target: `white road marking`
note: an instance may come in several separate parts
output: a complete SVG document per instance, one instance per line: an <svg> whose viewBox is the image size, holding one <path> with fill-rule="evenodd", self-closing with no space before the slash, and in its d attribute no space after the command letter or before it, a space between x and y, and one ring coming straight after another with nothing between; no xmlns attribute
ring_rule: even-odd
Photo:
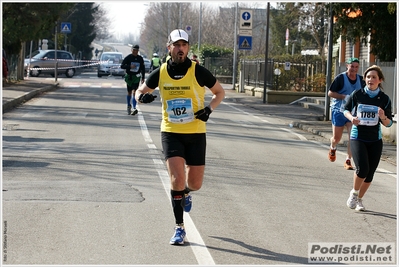
<svg viewBox="0 0 399 267"><path fill-rule="evenodd" d="M283 128L278 128L280 129L288 132L292 134L297 136L300 140L304 141L308 141L308 139L302 135L294 132L291 130Z"/></svg>
<svg viewBox="0 0 399 267"><path fill-rule="evenodd" d="M223 101L222 103L240 112L241 113L245 114L246 115L250 115L262 121L262 122L269 123L271 123L268 120L261 118L256 115L246 112L241 109L234 107L234 104L225 102Z"/></svg>

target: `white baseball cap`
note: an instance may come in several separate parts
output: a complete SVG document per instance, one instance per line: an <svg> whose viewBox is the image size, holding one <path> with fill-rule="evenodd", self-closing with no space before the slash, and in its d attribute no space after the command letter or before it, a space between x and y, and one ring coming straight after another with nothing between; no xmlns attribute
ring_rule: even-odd
<svg viewBox="0 0 399 267"><path fill-rule="evenodd" d="M167 45L173 44L174 43L180 40L182 40L188 42L189 42L188 35L184 30L180 29L176 29L171 32L168 38L168 42Z"/></svg>

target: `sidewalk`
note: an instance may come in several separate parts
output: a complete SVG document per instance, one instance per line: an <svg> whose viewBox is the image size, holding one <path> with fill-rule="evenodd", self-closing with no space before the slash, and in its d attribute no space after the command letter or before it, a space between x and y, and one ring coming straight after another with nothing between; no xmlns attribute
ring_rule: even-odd
<svg viewBox="0 0 399 267"><path fill-rule="evenodd" d="M319 136L323 138L327 144L332 136L331 121L322 121L323 116L323 112L319 110L305 108L299 105L281 104L264 104L262 98L247 95L244 93L237 93L231 84L222 84L226 92L226 100L234 102L240 103L266 115L279 118L280 119L286 121L287 125L291 124L295 127ZM58 84L53 81L39 80L32 78L14 83L3 84L2 93L3 114L11 110L17 106L42 93L57 89ZM396 165L397 153L397 149L396 145L385 142L382 155L382 159ZM346 146L348 139L345 131L341 143L342 146Z"/></svg>
<svg viewBox="0 0 399 267"><path fill-rule="evenodd" d="M17 106L33 98L42 93L56 89L58 84L53 81L43 80L39 80L32 78L30 79L26 79L22 81L5 83L3 81L2 88L2 112L3 114L11 110Z"/></svg>

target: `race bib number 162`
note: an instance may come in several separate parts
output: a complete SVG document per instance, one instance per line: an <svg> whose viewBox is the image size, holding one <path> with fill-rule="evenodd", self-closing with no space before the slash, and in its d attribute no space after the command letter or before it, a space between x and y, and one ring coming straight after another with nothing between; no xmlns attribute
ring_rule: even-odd
<svg viewBox="0 0 399 267"><path fill-rule="evenodd" d="M190 122L194 120L194 116L192 104L192 100L189 98L178 98L180 99L167 100L166 102L167 106L166 111L168 115L168 119L170 122L177 123L182 123L182 124Z"/></svg>

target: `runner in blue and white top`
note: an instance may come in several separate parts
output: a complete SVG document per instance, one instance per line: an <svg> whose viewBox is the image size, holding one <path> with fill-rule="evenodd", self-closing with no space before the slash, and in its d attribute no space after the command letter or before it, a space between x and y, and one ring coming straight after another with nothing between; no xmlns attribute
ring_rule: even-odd
<svg viewBox="0 0 399 267"><path fill-rule="evenodd" d="M347 61L347 71L343 72L336 76L329 89L328 96L332 98L331 109L331 118L333 135L331 139L330 147L328 155L329 160L333 163L336 159L336 152L337 146L341 139L345 128L347 129L348 137L352 126L352 124L343 114L344 109L343 108L350 94L357 89L363 88L365 84L361 75L357 74L359 67L359 60L356 58L349 58ZM345 169L352 170L350 145L348 143L347 150L347 156L344 165Z"/></svg>

